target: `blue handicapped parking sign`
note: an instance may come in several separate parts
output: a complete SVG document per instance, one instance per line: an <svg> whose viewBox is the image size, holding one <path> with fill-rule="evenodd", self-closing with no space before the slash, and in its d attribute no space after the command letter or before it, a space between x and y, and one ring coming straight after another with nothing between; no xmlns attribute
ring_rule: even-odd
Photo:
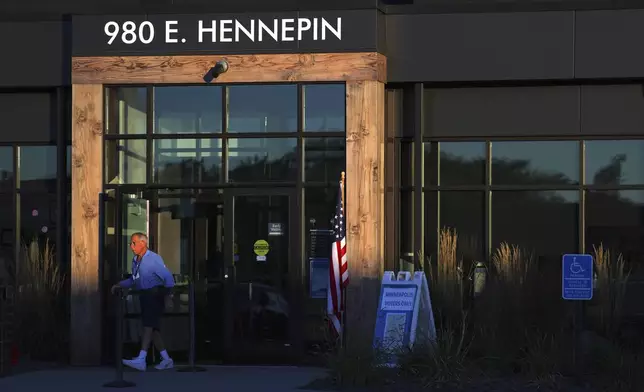
<svg viewBox="0 0 644 392"><path fill-rule="evenodd" d="M562 259L562 296L564 300L591 300L593 296L593 256L586 254L565 254Z"/></svg>

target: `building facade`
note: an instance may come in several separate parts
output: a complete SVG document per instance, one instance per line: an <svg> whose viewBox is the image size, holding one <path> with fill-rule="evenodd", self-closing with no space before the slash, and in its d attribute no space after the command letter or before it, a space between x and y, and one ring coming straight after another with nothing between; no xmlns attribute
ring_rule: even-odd
<svg viewBox="0 0 644 392"><path fill-rule="evenodd" d="M52 279L34 265L56 265L57 314L64 330L54 337L67 347L73 364L94 364L112 359L113 303L106 290L129 268L129 235L145 231L179 282L195 282L197 356L200 361L298 361L324 338L324 284L330 226L342 172L346 172L347 239L352 281L348 296L348 328L375 316L374 284L385 269L399 269L401 259L423 268L437 258L441 229L452 228L460 235L463 257L484 262L503 241L530 250L541 261L555 265L563 253L588 252L600 244L622 253L632 269L636 288L643 256L644 150L644 55L637 49L644 30L644 9L613 9L610 3L561 1L508 7L485 1L475 6L429 1L277 2L235 1L213 7L197 0L190 5L86 1L61 5L33 0L0 4L0 44L7 60L0 65L0 148L2 215L2 277L23 287L25 279ZM168 311L165 324L172 331L171 350L183 353L187 348L186 294L180 294ZM29 257L28 247L35 241L44 257ZM128 320L126 338L135 340L136 322ZM128 304L129 316L136 317L136 305Z"/></svg>

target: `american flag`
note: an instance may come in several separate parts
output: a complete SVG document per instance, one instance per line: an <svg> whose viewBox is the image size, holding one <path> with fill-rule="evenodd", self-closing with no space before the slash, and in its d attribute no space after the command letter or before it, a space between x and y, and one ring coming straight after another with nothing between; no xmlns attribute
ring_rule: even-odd
<svg viewBox="0 0 644 392"><path fill-rule="evenodd" d="M339 188L338 198L333 222L334 240L332 247L332 256L329 271L329 282L327 300L327 311L333 328L339 336L342 331L342 312L344 309L343 295L344 289L349 283L349 274L346 253L345 218L342 201L342 197L343 187Z"/></svg>

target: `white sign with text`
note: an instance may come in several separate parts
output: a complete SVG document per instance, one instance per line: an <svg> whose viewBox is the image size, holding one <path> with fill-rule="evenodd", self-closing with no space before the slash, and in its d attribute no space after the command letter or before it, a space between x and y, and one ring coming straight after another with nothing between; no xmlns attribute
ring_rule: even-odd
<svg viewBox="0 0 644 392"><path fill-rule="evenodd" d="M269 41L278 42L283 42L309 40L318 41L332 40L342 41L342 18L338 17L334 20L318 17L314 18L252 19L242 21L235 19L207 20L198 20L194 26L181 26L177 20L167 20L162 23L162 31L156 31L158 27L150 21L145 21L138 23L131 21L109 21L104 24L104 33L107 38L107 44L120 43L130 45L137 43L150 44L157 40L161 40L167 44L184 44L188 41L181 33L186 29L196 30L197 43L209 42L214 43L235 43L244 41L257 42Z"/></svg>

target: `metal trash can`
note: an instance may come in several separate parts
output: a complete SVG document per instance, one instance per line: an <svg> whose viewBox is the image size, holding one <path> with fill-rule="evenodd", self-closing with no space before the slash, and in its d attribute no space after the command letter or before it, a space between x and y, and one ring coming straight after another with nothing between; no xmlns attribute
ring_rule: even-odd
<svg viewBox="0 0 644 392"><path fill-rule="evenodd" d="M15 299L13 286L8 285L0 281L0 378L9 374L13 365L14 356L13 353L14 344L13 333L15 318Z"/></svg>

